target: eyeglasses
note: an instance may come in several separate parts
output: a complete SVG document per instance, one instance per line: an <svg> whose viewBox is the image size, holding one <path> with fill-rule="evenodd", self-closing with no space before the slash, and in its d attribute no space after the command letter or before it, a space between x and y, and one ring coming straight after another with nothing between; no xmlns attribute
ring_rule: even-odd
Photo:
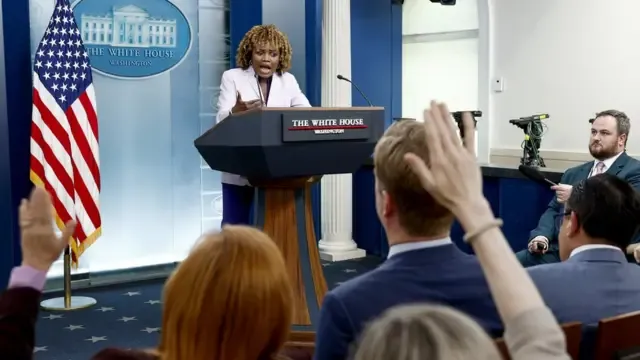
<svg viewBox="0 0 640 360"><path fill-rule="evenodd" d="M562 219L563 218L571 215L572 211L565 208L563 212L558 213L554 215L554 219L557 221Z"/></svg>

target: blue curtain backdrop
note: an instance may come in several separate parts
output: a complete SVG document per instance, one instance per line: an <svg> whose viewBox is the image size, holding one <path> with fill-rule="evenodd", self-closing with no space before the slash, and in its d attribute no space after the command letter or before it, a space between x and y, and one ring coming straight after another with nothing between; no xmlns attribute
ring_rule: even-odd
<svg viewBox="0 0 640 360"><path fill-rule="evenodd" d="M3 89L0 100L0 242L0 274L2 285L6 284L12 267L20 262L20 250L17 220L17 208L21 199L29 195L31 187L29 179L31 104L31 71L29 29L29 1L2 0L2 12L3 66L0 66L0 85Z"/></svg>

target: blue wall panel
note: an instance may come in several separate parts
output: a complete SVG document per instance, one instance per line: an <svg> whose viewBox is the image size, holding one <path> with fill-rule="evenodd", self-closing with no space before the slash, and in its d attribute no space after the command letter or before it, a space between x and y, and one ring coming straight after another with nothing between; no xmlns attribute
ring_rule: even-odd
<svg viewBox="0 0 640 360"><path fill-rule="evenodd" d="M322 48L322 0L305 0L305 49L306 55L305 59L306 81L306 86L305 93L312 106L321 106L321 70ZM320 182L312 186L312 202L316 239L319 241L321 237L321 201Z"/></svg>
<svg viewBox="0 0 640 360"><path fill-rule="evenodd" d="M394 117L401 117L402 111L402 6L393 5L390 0L351 0L351 35L352 79L365 93L375 106L385 107L385 124L389 127ZM369 254L385 256L388 246L383 231L375 214L374 184L371 168L363 168L353 175L353 238ZM368 106L366 100L354 89L352 93L352 106Z"/></svg>
<svg viewBox="0 0 640 360"><path fill-rule="evenodd" d="M2 27L4 67L0 67L1 75L0 84L4 89L0 107L0 273L1 284L6 284L11 268L20 262L19 231L17 221L17 208L21 199L29 195L31 187L29 179L31 104L32 85L31 80L29 1L2 0Z"/></svg>
<svg viewBox="0 0 640 360"><path fill-rule="evenodd" d="M262 0L230 0L229 3L230 51L230 67L235 68L235 59L236 51L240 42L247 31L251 29L253 26L262 24Z"/></svg>

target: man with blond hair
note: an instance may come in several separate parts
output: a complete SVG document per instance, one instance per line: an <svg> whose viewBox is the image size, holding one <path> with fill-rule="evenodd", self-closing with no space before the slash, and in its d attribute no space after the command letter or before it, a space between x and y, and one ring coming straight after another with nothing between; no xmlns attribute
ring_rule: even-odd
<svg viewBox="0 0 640 360"><path fill-rule="evenodd" d="M448 305L474 318L488 333L495 334L501 332L502 326L480 266L476 258L459 250L450 240L450 231L454 218L452 213L434 199L423 187L404 159L405 154L412 152L427 162L429 157L425 136L425 127L422 123L410 120L402 120L389 127L377 144L374 152L376 209L390 246L388 259L378 268L345 283L325 295L316 336L315 360L334 360L348 358L350 344L357 339L365 324L391 307L402 304L426 302Z"/></svg>

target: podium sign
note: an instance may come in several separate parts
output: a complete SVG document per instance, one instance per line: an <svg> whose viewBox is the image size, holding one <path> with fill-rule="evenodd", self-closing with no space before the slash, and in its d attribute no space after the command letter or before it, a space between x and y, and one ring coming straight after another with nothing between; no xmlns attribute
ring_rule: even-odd
<svg viewBox="0 0 640 360"><path fill-rule="evenodd" d="M290 111L282 114L282 143L291 142L326 141L347 140L366 140L370 138L372 133L371 123L372 119L369 113L361 112L347 111L343 112L337 111L331 113L332 117L328 118L312 115L322 115L322 113L303 111L298 112L294 111Z"/></svg>

